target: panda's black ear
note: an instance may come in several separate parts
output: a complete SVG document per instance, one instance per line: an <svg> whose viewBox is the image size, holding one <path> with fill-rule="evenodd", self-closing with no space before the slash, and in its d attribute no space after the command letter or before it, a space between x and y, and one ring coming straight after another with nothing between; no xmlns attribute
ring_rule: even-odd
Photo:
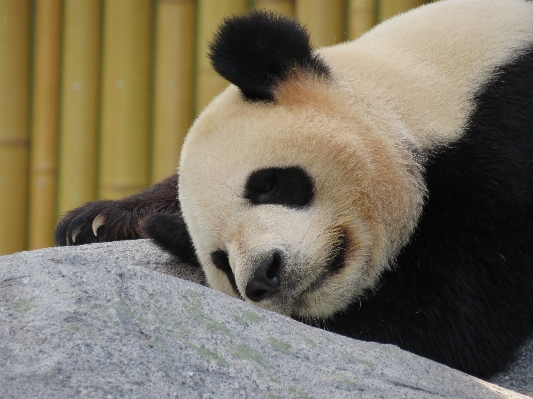
<svg viewBox="0 0 533 399"><path fill-rule="evenodd" d="M307 31L298 21L267 11L254 11L246 14L225 19L219 28L210 44L210 52L209 56L213 67L223 77L240 88L246 98L253 101L273 101L275 97L274 92L275 86L289 77L292 70L297 69L312 73L321 77L328 77L330 72L326 63L313 51Z"/></svg>

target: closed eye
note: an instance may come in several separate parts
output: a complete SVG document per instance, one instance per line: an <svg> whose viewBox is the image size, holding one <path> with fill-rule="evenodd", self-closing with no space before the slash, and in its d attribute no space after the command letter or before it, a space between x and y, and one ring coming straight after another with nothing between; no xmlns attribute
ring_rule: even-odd
<svg viewBox="0 0 533 399"><path fill-rule="evenodd" d="M302 208L307 206L312 202L314 195L314 184L312 179L307 172L300 167L290 167L280 168L277 167L273 168L267 168L254 171L246 180L244 198L248 199L253 205L270 204L275 204L295 208Z"/></svg>

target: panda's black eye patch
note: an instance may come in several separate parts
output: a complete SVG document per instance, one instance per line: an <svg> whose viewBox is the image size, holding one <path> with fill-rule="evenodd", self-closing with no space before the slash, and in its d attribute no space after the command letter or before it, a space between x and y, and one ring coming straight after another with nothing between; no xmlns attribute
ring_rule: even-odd
<svg viewBox="0 0 533 399"><path fill-rule="evenodd" d="M312 179L306 171L299 167L290 167L282 168L274 167L254 171L248 178L245 185L245 190L244 197L250 201L253 205L268 204L274 204L297 208L301 208L309 205L314 197L314 185Z"/></svg>
<svg viewBox="0 0 533 399"><path fill-rule="evenodd" d="M221 250L219 250L211 253L211 259L214 265L220 270L224 272L236 294L240 296L234 275L230 265L228 256L226 252Z"/></svg>

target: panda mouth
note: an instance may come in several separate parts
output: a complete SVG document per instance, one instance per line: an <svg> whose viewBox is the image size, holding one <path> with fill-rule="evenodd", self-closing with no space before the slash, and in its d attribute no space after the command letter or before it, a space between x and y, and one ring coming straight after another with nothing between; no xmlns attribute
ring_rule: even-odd
<svg viewBox="0 0 533 399"><path fill-rule="evenodd" d="M330 279L341 271L346 265L346 256L349 248L347 235L344 229L336 241L330 246L332 255L334 255L328 263L322 267L323 271L308 285L301 290L296 296L292 302L290 316L298 320L303 320L310 316L313 320L316 317L308 315L309 306L314 307L313 303L324 300L323 294L318 297L313 295L327 284ZM307 317L302 315L307 313Z"/></svg>
<svg viewBox="0 0 533 399"><path fill-rule="evenodd" d="M336 240L330 246L330 256L327 263L319 268L323 270L316 277L307 284L299 285L293 278L284 279L282 274L281 280L286 282L282 283L283 289L267 301L259 301L253 304L289 316L294 316L298 314L298 309L307 307L312 297L313 293L319 290L326 285L330 278L339 273L346 266L346 255L349 248L348 241L348 235L345 228L338 233ZM241 299L247 298L235 290Z"/></svg>
<svg viewBox="0 0 533 399"><path fill-rule="evenodd" d="M327 274L330 275L338 273L345 265L345 257L348 245L347 244L347 236L345 232L343 232L340 237L340 244L337 244L336 250L337 253L330 263L326 267Z"/></svg>
<svg viewBox="0 0 533 399"><path fill-rule="evenodd" d="M331 246L333 253L336 253L329 263L324 267L324 271L312 282L310 286L306 288L302 294L310 293L322 287L330 278L338 273L344 268L345 264L346 257L346 253L348 248L347 235L344 230L339 236L339 240Z"/></svg>

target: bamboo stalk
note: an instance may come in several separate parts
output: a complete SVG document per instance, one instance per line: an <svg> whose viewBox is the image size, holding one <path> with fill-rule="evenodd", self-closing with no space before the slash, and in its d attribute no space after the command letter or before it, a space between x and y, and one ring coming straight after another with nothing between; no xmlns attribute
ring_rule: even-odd
<svg viewBox="0 0 533 399"><path fill-rule="evenodd" d="M26 0L0 0L0 255L8 254L26 249L26 233L28 193L29 119L29 82L30 73L29 69L30 35L30 2Z"/></svg>
<svg viewBox="0 0 533 399"><path fill-rule="evenodd" d="M256 0L254 6L257 9L266 9L274 11L274 12L291 16L294 15L295 7L295 0Z"/></svg>
<svg viewBox="0 0 533 399"><path fill-rule="evenodd" d="M152 184L176 172L182 143L192 121L193 113L194 34L195 30L194 18L195 8L193 0L181 1L159 1L157 5L154 94L154 102L153 111L154 119L152 157L152 173L151 178Z"/></svg>
<svg viewBox="0 0 533 399"><path fill-rule="evenodd" d="M404 12L421 5L426 2L423 0L380 0L379 9L379 21L383 21L396 15L400 13Z"/></svg>
<svg viewBox="0 0 533 399"><path fill-rule="evenodd" d="M374 26L376 22L376 0L349 0L348 9L349 35L350 39L352 40L357 38Z"/></svg>
<svg viewBox="0 0 533 399"><path fill-rule="evenodd" d="M102 13L101 0L66 0L64 4L64 15L61 88L60 134L59 143L58 211L59 215L97 197L99 109Z"/></svg>
<svg viewBox="0 0 533 399"><path fill-rule="evenodd" d="M198 0L197 51L196 56L197 60L196 71L196 91L195 112L199 112L219 93L229 84L213 70L207 57L208 49L208 44L220 23L221 23L224 17L243 12L247 10L248 0Z"/></svg>
<svg viewBox="0 0 533 399"><path fill-rule="evenodd" d="M344 0L330 0L326 1L320 0L296 0L296 16L307 28L310 34L313 46L316 47L328 46L347 40L344 19Z"/></svg>
<svg viewBox="0 0 533 399"><path fill-rule="evenodd" d="M56 175L57 167L56 160L58 113L61 11L61 0L42 0L36 3L33 76L32 118L31 141L32 139L30 171L29 238L29 249L37 249L53 245L53 234L55 226L56 192Z"/></svg>
<svg viewBox="0 0 533 399"><path fill-rule="evenodd" d="M149 181L149 148L151 65L152 10L150 0L114 0L105 2L102 93L100 157L100 175L99 194L100 198L114 199L135 193L145 187Z"/></svg>

